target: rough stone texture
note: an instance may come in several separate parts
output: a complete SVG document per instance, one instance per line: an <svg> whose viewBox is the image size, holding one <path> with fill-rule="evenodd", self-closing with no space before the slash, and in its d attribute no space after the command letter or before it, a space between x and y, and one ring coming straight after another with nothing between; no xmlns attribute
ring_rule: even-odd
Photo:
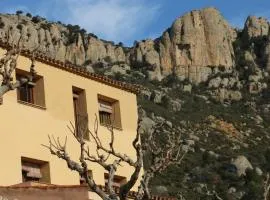
<svg viewBox="0 0 270 200"><path fill-rule="evenodd" d="M157 90L154 90L151 95L151 99L154 103L159 104L162 102L162 98L166 95L162 92Z"/></svg>
<svg viewBox="0 0 270 200"><path fill-rule="evenodd" d="M174 100L170 99L169 106L174 112L177 112L181 110L182 105L181 104L181 100Z"/></svg>
<svg viewBox="0 0 270 200"><path fill-rule="evenodd" d="M23 200L34 200L38 199L43 200L69 200L78 199L85 200L89 199L88 196L88 192L87 187L83 187L73 186L75 187L67 186L68 187L62 186L41 186L37 187L31 186L27 187L27 186L18 187L14 186L14 187L10 186L12 187L1 187L0 190L0 199L5 199L16 200L14 199Z"/></svg>
<svg viewBox="0 0 270 200"><path fill-rule="evenodd" d="M242 93L240 91L227 89L223 88L220 88L213 91L213 93L212 98L217 101L220 102L224 102L225 100L232 101L240 101L242 98Z"/></svg>
<svg viewBox="0 0 270 200"><path fill-rule="evenodd" d="M245 24L244 31L244 35L248 37L246 38L249 39L261 36L267 36L269 32L269 28L270 26L268 21L267 20L267 19L260 17L258 18L254 16L249 16L246 21Z"/></svg>
<svg viewBox="0 0 270 200"><path fill-rule="evenodd" d="M162 79L161 75L160 60L160 56L158 52L155 48L155 42L151 40L147 40L140 42L136 43L134 48L131 50L131 54L130 58L131 62L135 65L140 64L138 65L142 64L145 66L148 71L149 77L151 80L155 79L160 80Z"/></svg>
<svg viewBox="0 0 270 200"><path fill-rule="evenodd" d="M176 66L198 66L202 67L211 66L219 66L221 65L229 68L233 66L234 62L232 56L234 54L232 45L235 35L234 31L215 8L208 8L198 11L196 10L186 14L181 18L177 19L173 24L170 32L172 41L175 45L175 59L174 61Z"/></svg>
<svg viewBox="0 0 270 200"><path fill-rule="evenodd" d="M265 66L268 72L269 70L270 72L270 32L269 30L268 41L265 48L264 53Z"/></svg>
<svg viewBox="0 0 270 200"><path fill-rule="evenodd" d="M209 81L208 86L210 88L219 88L219 87L221 83L222 79L218 76L219 77L214 78Z"/></svg>
<svg viewBox="0 0 270 200"><path fill-rule="evenodd" d="M152 129L155 124L155 122L151 119L148 117L144 116L141 121L139 130L140 134L144 134L151 133L152 131Z"/></svg>
<svg viewBox="0 0 270 200"><path fill-rule="evenodd" d="M133 50L135 53L137 61L144 62L144 59L151 58L145 63L155 65L154 70L157 75L161 72L161 75L166 76L174 71L180 79L185 79L187 78L193 82L198 83L206 80L208 76L212 71L208 66L224 66L229 69L234 66L234 61L233 59L234 53L232 44L236 36L236 32L229 25L215 8L207 8L205 9L192 11L177 19L169 29L158 39L154 42L148 40L137 44ZM150 59L153 62L149 62Z"/></svg>
<svg viewBox="0 0 270 200"><path fill-rule="evenodd" d="M31 50L37 50L42 52L53 58L63 61L68 61L75 64L80 65L84 64L86 61L94 63L101 61L107 58L112 62L126 62L126 56L122 47L113 44L109 42L98 39L90 35L83 35L80 33L73 33L66 27L62 25L54 23L50 23L44 20L37 23L32 22L30 17L23 16L0 14L0 21L3 22L4 26L0 28L0 38L4 41L6 41L12 44L17 44L21 37L21 45L25 48Z"/></svg>
<svg viewBox="0 0 270 200"><path fill-rule="evenodd" d="M253 169L253 168L251 164L245 156L239 156L233 160L232 163L236 168L237 170L237 175L239 176L244 175L246 174L246 170L249 169Z"/></svg>
<svg viewBox="0 0 270 200"><path fill-rule="evenodd" d="M79 65L85 65L87 66L98 63L107 63L113 65L121 63L125 63L130 66L146 70L148 79L153 80L159 80L174 72L181 81L187 79L194 83L206 82L210 74L217 72L218 67L223 66L225 71L230 71L235 65L235 56L233 44L237 36L236 30L232 28L219 12L217 9L211 7L200 10L196 10L189 12L175 20L171 27L164 32L161 37L154 40L149 39L136 42L133 47L129 48L123 47L119 45L115 45L111 42L99 39L92 34L82 34L82 32L61 24L48 22L42 18L40 22L34 23L31 18L21 15L16 15L0 14L0 20L1 24L0 31L0 39L8 42L17 44L21 37L21 45L28 49L40 51L57 60L66 61ZM248 17L245 26L243 34L248 39L269 34L269 23L265 18ZM266 63L266 67L270 70L270 41L263 51L264 59ZM254 62L255 57L250 52L245 54L248 61Z"/></svg>

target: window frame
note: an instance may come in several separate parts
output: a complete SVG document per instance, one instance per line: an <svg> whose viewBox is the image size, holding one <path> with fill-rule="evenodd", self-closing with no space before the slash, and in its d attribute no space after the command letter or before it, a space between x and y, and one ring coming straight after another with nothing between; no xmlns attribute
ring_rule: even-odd
<svg viewBox="0 0 270 200"><path fill-rule="evenodd" d="M49 162L35 159L26 157L21 157L21 168L22 182L32 182L45 183L49 184L51 183L50 170L50 166ZM41 176L40 178L36 177L30 177L32 176L27 177L27 170L24 169L28 168L39 169L39 174L40 172ZM29 173L31 170L28 171L28 172Z"/></svg>
<svg viewBox="0 0 270 200"><path fill-rule="evenodd" d="M89 128L89 123L88 119L87 106L86 91L83 89L79 88L75 86L72 86L72 102L73 108L74 120L75 130L77 134L78 134L80 130L84 131ZM83 139L87 141L90 141L90 137L89 132L88 134L83 136Z"/></svg>
<svg viewBox="0 0 270 200"><path fill-rule="evenodd" d="M35 76L33 83L34 81L35 85L32 85L28 83L26 83L16 89L17 95L17 102L24 105L28 105L33 107L42 109L46 109L45 92L44 82L44 78L42 76L38 75ZM15 74L16 72L16 80L17 80L21 77L27 77L30 73L26 71L20 69L16 69ZM22 94L26 96L26 99L21 98ZM28 90L26 92L22 92L22 89Z"/></svg>
<svg viewBox="0 0 270 200"><path fill-rule="evenodd" d="M99 124L102 126L108 127L112 126L115 129L119 130L123 130L122 127L122 122L120 105L120 101L116 99L114 99L110 97L99 94L97 96L98 104ZM105 105L113 107L111 113L100 109L102 104ZM109 114L110 116L110 121L112 122L108 123L104 122L105 121L101 119L103 113L103 116L106 112L108 116Z"/></svg>

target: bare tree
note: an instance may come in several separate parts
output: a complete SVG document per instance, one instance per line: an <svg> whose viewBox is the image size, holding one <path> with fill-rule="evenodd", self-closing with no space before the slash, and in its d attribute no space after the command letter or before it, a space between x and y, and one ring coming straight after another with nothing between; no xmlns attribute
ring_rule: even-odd
<svg viewBox="0 0 270 200"><path fill-rule="evenodd" d="M98 121L96 116L94 127L94 131L91 131L87 128L77 128L71 123L68 127L71 133L76 139L80 147L80 155L79 162L72 160L69 155L67 149L67 136L64 142L60 142L60 139L53 136L49 136L49 145L42 145L50 150L51 153L61 159L65 160L69 169L77 171L85 180L90 190L98 194L103 200L126 200L129 193L139 179L141 179L135 199L137 200L146 199L151 199L149 184L152 178L158 173L160 173L166 169L169 165L179 163L182 161L187 151L182 151L180 139L180 134L174 129L164 123L159 124L152 129L151 133L144 134L144 145L140 144L141 139L140 128L141 120L138 121L137 133L132 143L133 148L136 152L136 160L134 160L123 152L118 152L115 148L114 141L115 143L115 136L113 126L108 127L108 131L110 132L110 144L104 145L99 136L98 131ZM102 188L96 184L94 179L88 174L88 166L92 163L96 163L103 167L109 174L107 188L105 192ZM133 173L127 182L118 188L113 187L114 176L118 168L123 162L133 168ZM141 173L143 166L143 157L145 151L151 152L153 162L150 167ZM96 152L90 152L89 148L83 139L83 137L86 133L90 135L90 140L94 141L96 148ZM163 135L166 135L166 144L161 148L156 139L157 134L162 132L166 129ZM78 130L86 131L83 133L78 133ZM85 127L84 125L78 127ZM115 159L108 159L111 157Z"/></svg>
<svg viewBox="0 0 270 200"><path fill-rule="evenodd" d="M13 90L32 80L36 73L34 69L35 59L33 54L31 60L30 72L28 77L25 77L15 81L13 80L13 76L14 72L17 67L17 61L19 57L21 52L21 49L18 44L17 46L13 45L13 47L7 49L7 51L4 56L0 59L0 98L2 98L4 94L11 90Z"/></svg>

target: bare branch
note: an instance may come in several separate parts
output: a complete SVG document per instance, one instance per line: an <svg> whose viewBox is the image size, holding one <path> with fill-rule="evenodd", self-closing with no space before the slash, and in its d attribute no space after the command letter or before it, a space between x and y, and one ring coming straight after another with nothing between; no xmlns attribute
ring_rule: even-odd
<svg viewBox="0 0 270 200"><path fill-rule="evenodd" d="M268 200L269 199L270 185L270 177L269 173L267 173L266 178L266 180L264 182L264 200Z"/></svg>
<svg viewBox="0 0 270 200"><path fill-rule="evenodd" d="M76 127L70 122L68 128L70 133L73 135L80 146L80 153L79 162L72 161L66 152L67 142L67 137L62 145L59 138L49 137L49 145L42 145L49 149L52 154L66 161L67 165L70 169L78 172L86 181L90 189L98 194L103 199L110 200L114 200L118 199L123 200L127 199L129 193L136 183L140 176L140 173L143 166L143 153L146 151L150 151L153 158L153 163L149 168L145 170L139 186L136 198L137 200L146 199L151 199L151 192L149 188L149 184L152 178L157 174L165 170L169 165L176 164L180 164L184 158L187 152L182 151L180 139L180 134L177 134L175 129L172 128L163 123L156 126L151 133L149 133L145 139L147 145L141 146L141 137L139 130L141 123L140 118L138 121L137 133L132 143L132 145L136 153L136 160L134 160L129 156L123 153L117 152L114 146L115 136L113 126L109 127L110 137L108 144L104 145L99 136L98 131L99 130L97 116L94 123L94 131L87 130L90 136L91 141L95 143L96 151L94 152L90 152L89 148L86 144L83 138L83 134L76 132L79 130L76 122ZM93 179L88 173L88 163L95 163L104 168L104 170L108 172L107 194L99 188L98 188ZM118 168L122 162L134 168L134 170L127 182L121 186L119 192L115 190L114 184L114 178ZM166 144L160 145L158 139L160 133L166 136ZM112 162L110 158L114 158Z"/></svg>
<svg viewBox="0 0 270 200"><path fill-rule="evenodd" d="M29 81L32 81L34 76L36 75L34 68L35 59L34 58L34 53L32 53L31 63L30 70L30 74L29 76L16 81L13 80L13 74L17 66L18 59L20 55L21 51L20 45L21 37L20 38L17 45L13 45L13 47L12 48L8 48L6 53L5 54L0 60L0 96L1 98L4 94L21 86Z"/></svg>
<svg viewBox="0 0 270 200"><path fill-rule="evenodd" d="M49 140L49 145L41 145L43 146L48 149L49 149L52 155L56 155L59 158L65 160L69 169L76 171L83 177L84 177L90 189L97 193L103 199L108 200L110 199L106 193L100 188L97 186L91 176L89 176L88 171L87 163L84 160L83 154L81 154L80 163L76 162L71 159L66 151L67 137L63 145L62 146L58 138L57 141L54 136L48 136Z"/></svg>

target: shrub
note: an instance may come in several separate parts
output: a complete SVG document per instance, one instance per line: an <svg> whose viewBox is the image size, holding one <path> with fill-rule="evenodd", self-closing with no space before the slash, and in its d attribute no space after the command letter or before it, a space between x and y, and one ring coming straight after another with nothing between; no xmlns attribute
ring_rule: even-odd
<svg viewBox="0 0 270 200"><path fill-rule="evenodd" d="M39 26L45 30L49 30L51 26L51 24L47 23L43 23Z"/></svg>
<svg viewBox="0 0 270 200"><path fill-rule="evenodd" d="M119 41L118 46L123 47L123 43L121 41L120 43Z"/></svg>
<svg viewBox="0 0 270 200"><path fill-rule="evenodd" d="M18 10L17 12L16 10L16 15L20 15L24 13L23 12L22 10Z"/></svg>
<svg viewBox="0 0 270 200"><path fill-rule="evenodd" d="M106 56L104 59L104 61L108 63L112 63L112 60L110 56Z"/></svg>
<svg viewBox="0 0 270 200"><path fill-rule="evenodd" d="M91 37L98 39L98 38L95 34L91 33L89 33L88 36Z"/></svg>
<svg viewBox="0 0 270 200"><path fill-rule="evenodd" d="M30 18L32 18L32 15L29 13L27 13L26 16Z"/></svg>
<svg viewBox="0 0 270 200"><path fill-rule="evenodd" d="M18 24L17 27L17 29L22 30L23 26L20 24Z"/></svg>
<svg viewBox="0 0 270 200"><path fill-rule="evenodd" d="M42 18L41 17L37 15L38 16L34 16L31 21L34 23L38 23L42 21Z"/></svg>
<svg viewBox="0 0 270 200"><path fill-rule="evenodd" d="M3 21L0 21L0 28L4 28L5 24Z"/></svg>

